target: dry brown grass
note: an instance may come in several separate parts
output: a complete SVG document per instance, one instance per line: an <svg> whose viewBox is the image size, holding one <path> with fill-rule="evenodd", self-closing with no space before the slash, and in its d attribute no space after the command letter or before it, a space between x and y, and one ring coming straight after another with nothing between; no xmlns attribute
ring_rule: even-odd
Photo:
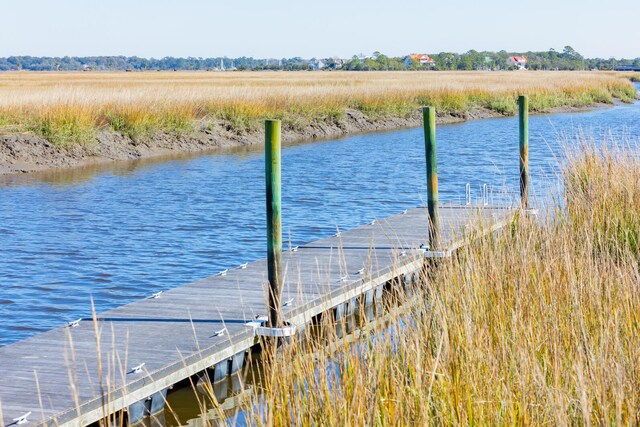
<svg viewBox="0 0 640 427"><path fill-rule="evenodd" d="M471 108L482 107L508 114L516 112L516 95L526 93L532 95L531 108L535 111L546 111L554 107L590 105L599 102L612 102L613 98L631 100L636 95L627 78L619 74L599 72L282 72L238 72L216 73L209 72L79 73L39 73L15 72L0 74L0 127L7 131L31 130L57 143L82 142L91 138L95 130L102 127L125 133L134 138L158 131L186 132L210 120L221 120L240 133L252 128L265 117L282 118L286 127L303 127L313 121L338 121L347 108L359 109L369 116L414 114L417 106L428 104L436 106L439 111L463 113Z"/></svg>
<svg viewBox="0 0 640 427"><path fill-rule="evenodd" d="M315 349L312 358L304 344L285 348L283 355L268 367L265 377L265 411L255 417L267 425L636 425L640 422L640 258L637 241L640 235L640 160L637 149L601 151L584 146L564 170L567 209L558 207L549 220L539 222L521 218L505 233L471 242L455 258L441 262L435 274L423 277L417 298L407 300L413 306L405 313L392 318L386 334L374 333L354 343L329 337L330 347Z"/></svg>

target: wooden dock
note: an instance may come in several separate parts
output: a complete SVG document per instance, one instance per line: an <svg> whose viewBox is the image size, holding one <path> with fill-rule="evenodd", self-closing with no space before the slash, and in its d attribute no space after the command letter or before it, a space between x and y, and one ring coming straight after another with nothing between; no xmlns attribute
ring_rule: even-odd
<svg viewBox="0 0 640 427"><path fill-rule="evenodd" d="M254 327L246 324L266 314L267 260L259 260L227 271L97 315L98 322L83 318L77 326L64 326L11 345L0 348L0 408L3 425L17 425L16 419L30 412L21 425L85 426L155 395L154 404L162 404L162 393L178 382L211 367L215 367L216 376L222 377L242 364L244 353L258 341ZM283 255L284 286L282 315L286 321L300 329L316 315L334 310L347 312L354 299L369 302L386 282L421 268L426 258L421 245L428 241L428 209L419 207L295 248L285 248ZM495 230L510 221L515 210L506 207L439 205L441 250L447 251L459 248L464 243L464 234L481 221L484 233Z"/></svg>

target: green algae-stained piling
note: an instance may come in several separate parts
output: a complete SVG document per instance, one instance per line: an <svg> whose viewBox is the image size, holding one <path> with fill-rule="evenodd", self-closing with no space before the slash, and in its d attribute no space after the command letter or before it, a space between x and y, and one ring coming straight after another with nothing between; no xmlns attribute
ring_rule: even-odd
<svg viewBox="0 0 640 427"><path fill-rule="evenodd" d="M268 296L269 306L269 326L276 328L282 327L281 305L282 283L282 239L281 216L281 124L279 120L265 120L265 161L266 185L267 244L268 275L269 287Z"/></svg>
<svg viewBox="0 0 640 427"><path fill-rule="evenodd" d="M428 207L430 231L429 240L429 245L432 250L438 249L440 232L439 225L438 198L438 183L436 153L436 138L435 107L423 107L424 132L426 164L428 199Z"/></svg>
<svg viewBox="0 0 640 427"><path fill-rule="evenodd" d="M521 204L523 209L527 209L529 206L529 193L528 188L529 176L528 153L528 96L522 95L518 97L519 113L519 149L520 153L519 160L519 168L520 184Z"/></svg>

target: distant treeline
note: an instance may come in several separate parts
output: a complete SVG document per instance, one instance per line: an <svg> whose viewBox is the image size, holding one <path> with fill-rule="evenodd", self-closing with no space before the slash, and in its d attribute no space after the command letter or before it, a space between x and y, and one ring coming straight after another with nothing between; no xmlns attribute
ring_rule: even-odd
<svg viewBox="0 0 640 427"><path fill-rule="evenodd" d="M562 51L551 50L542 52L495 52L471 50L465 53L444 52L433 54L426 52L434 61L422 65L406 57L390 57L376 51L371 55L355 55L349 59L336 58L315 58L307 59L299 57L276 59L272 58L262 59L247 57L232 58L224 57L203 58L199 57L165 57L161 59L119 56L69 57L49 57L15 56L0 58L0 71L30 70L37 71L146 70L302 70L337 69L359 71L382 70L430 69L441 70L494 70L509 69L508 57L516 55L525 55L528 60L527 68L535 70L588 70L592 69L609 70L620 67L640 67L640 59L586 58L567 45Z"/></svg>

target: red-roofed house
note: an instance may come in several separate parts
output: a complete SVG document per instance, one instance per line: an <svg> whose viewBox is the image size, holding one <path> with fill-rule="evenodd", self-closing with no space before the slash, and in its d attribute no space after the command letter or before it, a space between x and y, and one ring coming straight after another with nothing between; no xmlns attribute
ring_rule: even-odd
<svg viewBox="0 0 640 427"><path fill-rule="evenodd" d="M526 69L526 66L528 62L527 58L524 56L513 56L508 58L508 61L509 65L517 67L517 68L522 70Z"/></svg>
<svg viewBox="0 0 640 427"><path fill-rule="evenodd" d="M412 65L417 64L421 65L426 66L432 65L434 62L432 58L426 54L419 54L413 53L405 57L405 64L406 68L410 68Z"/></svg>

